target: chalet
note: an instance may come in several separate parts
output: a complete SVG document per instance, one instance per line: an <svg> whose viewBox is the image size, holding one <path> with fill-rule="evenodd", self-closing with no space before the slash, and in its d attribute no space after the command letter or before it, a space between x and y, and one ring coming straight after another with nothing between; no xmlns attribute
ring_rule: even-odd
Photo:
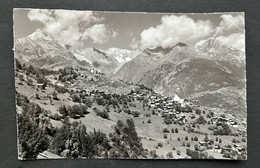
<svg viewBox="0 0 260 168"><path fill-rule="evenodd" d="M155 105L156 104L151 104L151 108L152 106L154 109Z"/></svg>
<svg viewBox="0 0 260 168"><path fill-rule="evenodd" d="M230 147L222 147L222 151L220 152L225 152L225 151L229 152L233 149Z"/></svg>
<svg viewBox="0 0 260 168"><path fill-rule="evenodd" d="M196 107L200 107L200 102L197 100L193 100L192 103L193 106Z"/></svg>
<svg viewBox="0 0 260 168"><path fill-rule="evenodd" d="M103 91L96 90L95 94L96 93L98 95L105 95L105 92Z"/></svg>
<svg viewBox="0 0 260 168"><path fill-rule="evenodd" d="M47 83L37 83L37 89L45 90L46 84Z"/></svg>
<svg viewBox="0 0 260 168"><path fill-rule="evenodd" d="M207 142L201 141L198 143L202 146L206 146L207 144Z"/></svg>
<svg viewBox="0 0 260 168"><path fill-rule="evenodd" d="M190 114L189 116L192 120L193 118L194 120L195 116L194 114Z"/></svg>
<svg viewBox="0 0 260 168"><path fill-rule="evenodd" d="M234 144L234 147L237 148L241 147L241 145L239 144Z"/></svg>
<svg viewBox="0 0 260 168"><path fill-rule="evenodd" d="M230 119L229 122L230 125L237 125L237 122Z"/></svg>
<svg viewBox="0 0 260 168"><path fill-rule="evenodd" d="M156 99L156 96L151 96L151 99Z"/></svg>
<svg viewBox="0 0 260 168"><path fill-rule="evenodd" d="M214 144L214 140L212 139L210 139L208 143L209 145L213 145Z"/></svg>
<svg viewBox="0 0 260 168"><path fill-rule="evenodd" d="M214 148L215 149L220 149L220 146L219 145L215 145Z"/></svg>
<svg viewBox="0 0 260 168"><path fill-rule="evenodd" d="M213 123L217 123L215 124L221 125L225 124L229 121L228 120L227 118L219 117L214 117L216 118L212 118L209 120Z"/></svg>
<svg viewBox="0 0 260 168"><path fill-rule="evenodd" d="M181 98L177 95L175 95L173 99L174 102L177 103L183 103L185 101L183 99L179 99Z"/></svg>

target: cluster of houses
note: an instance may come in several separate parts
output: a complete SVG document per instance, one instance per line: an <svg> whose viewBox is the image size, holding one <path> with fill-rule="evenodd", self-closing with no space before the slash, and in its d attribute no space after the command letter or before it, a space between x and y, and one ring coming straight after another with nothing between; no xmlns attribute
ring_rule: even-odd
<svg viewBox="0 0 260 168"><path fill-rule="evenodd" d="M238 125L237 121L233 120L235 119L229 118L225 118L220 116L218 117L211 118L211 123L218 125L223 125L227 124L233 127L238 127Z"/></svg>
<svg viewBox="0 0 260 168"><path fill-rule="evenodd" d="M192 112L191 107L199 107L200 105L198 101L197 100L193 101L190 101L186 99L181 99L176 95L175 94L174 98L158 96L153 95L148 97L149 102L148 102L150 106L162 113L162 115L177 115L181 113L179 112Z"/></svg>

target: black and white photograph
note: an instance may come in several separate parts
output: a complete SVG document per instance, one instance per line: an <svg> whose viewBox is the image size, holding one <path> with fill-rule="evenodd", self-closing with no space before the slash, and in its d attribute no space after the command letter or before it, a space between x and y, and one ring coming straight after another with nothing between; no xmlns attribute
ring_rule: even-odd
<svg viewBox="0 0 260 168"><path fill-rule="evenodd" d="M13 12L15 90L17 118L17 143L19 160L50 159L210 159L233 160L247 160L247 118L246 83L245 26L244 12L200 13L167 13L125 12L16 8Z"/></svg>

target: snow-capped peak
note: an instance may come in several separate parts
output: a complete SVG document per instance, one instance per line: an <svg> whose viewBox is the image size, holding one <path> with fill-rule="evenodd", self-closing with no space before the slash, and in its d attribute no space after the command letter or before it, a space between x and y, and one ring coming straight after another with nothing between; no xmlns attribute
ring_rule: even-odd
<svg viewBox="0 0 260 168"><path fill-rule="evenodd" d="M122 64L129 61L133 59L137 54L135 51L131 51L126 49L112 48L110 48L105 51L105 52L110 55L111 55L121 64Z"/></svg>
<svg viewBox="0 0 260 168"><path fill-rule="evenodd" d="M42 30L38 29L36 31L29 35L29 38L33 39L31 40L36 40L42 38L50 38L46 35L48 34L45 34Z"/></svg>

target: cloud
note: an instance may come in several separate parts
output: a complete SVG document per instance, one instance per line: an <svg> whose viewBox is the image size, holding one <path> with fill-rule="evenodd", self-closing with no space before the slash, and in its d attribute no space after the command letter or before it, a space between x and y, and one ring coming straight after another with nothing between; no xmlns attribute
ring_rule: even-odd
<svg viewBox="0 0 260 168"><path fill-rule="evenodd" d="M220 16L222 20L221 21L219 25L216 29L214 36L216 37L217 36L222 35L231 31L236 32L236 31L242 33L240 32L244 32L244 19L243 15L239 14L241 15L234 16L230 14L226 15L227 14Z"/></svg>
<svg viewBox="0 0 260 168"><path fill-rule="evenodd" d="M32 9L28 14L28 18L32 21L36 21L43 22L44 26L43 30L54 37L60 39L64 44L68 44L74 47L80 47L84 44L82 40L86 39L85 32L88 31L88 35L89 39L92 39L94 43L101 44L109 38L116 36L112 33L112 30L107 30L107 27L105 25L99 24L104 18L99 16L95 13L91 11L79 11L57 10L52 10Z"/></svg>
<svg viewBox="0 0 260 168"><path fill-rule="evenodd" d="M103 24L96 24L86 29L84 33L83 39L87 39L90 38L94 41L92 42L98 44L103 44L105 42L111 37L115 37L117 33L116 32L111 30L106 26Z"/></svg>
<svg viewBox="0 0 260 168"><path fill-rule="evenodd" d="M82 32L81 34L78 28L79 27L71 26L66 29L62 31L57 35L59 35L59 39L66 44L67 44L74 47L78 48L83 47L83 42L79 40L82 36Z"/></svg>
<svg viewBox="0 0 260 168"><path fill-rule="evenodd" d="M136 41L138 40L134 37L131 42L130 45L130 47L134 50L138 50L139 45L140 47L140 42L138 41Z"/></svg>
<svg viewBox="0 0 260 168"><path fill-rule="evenodd" d="M239 49L245 51L245 35L241 33L236 33L232 34L228 36L220 36L215 39L217 39L223 43L224 43L233 47L234 48Z"/></svg>
<svg viewBox="0 0 260 168"><path fill-rule="evenodd" d="M34 10L30 10L30 12L28 14L28 18L32 21L39 21L43 23L48 22L50 22L54 20L54 18L52 16L53 12L49 10L45 9L32 9Z"/></svg>
<svg viewBox="0 0 260 168"><path fill-rule="evenodd" d="M141 33L141 41L140 41L142 49L146 48L150 48L158 46L166 47L171 46L179 42L194 42L194 41L199 39L200 38L206 37L212 34L214 31L212 27L212 23L208 20L207 21L203 21L201 20L195 21L191 18L185 15L178 16L172 15L166 15L168 16L163 16L161 20L161 24L160 24L155 27L151 27L145 30Z"/></svg>

